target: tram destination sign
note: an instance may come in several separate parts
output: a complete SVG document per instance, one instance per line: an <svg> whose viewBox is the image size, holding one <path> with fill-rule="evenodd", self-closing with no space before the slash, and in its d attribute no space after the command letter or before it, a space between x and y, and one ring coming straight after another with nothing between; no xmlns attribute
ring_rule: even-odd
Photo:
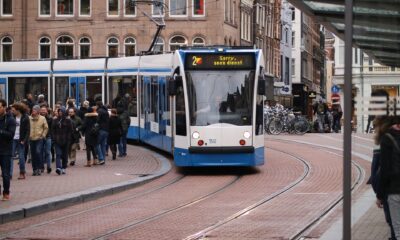
<svg viewBox="0 0 400 240"><path fill-rule="evenodd" d="M255 69L255 54L218 54L196 53L191 53L186 55L185 64L185 68L188 70L217 70L215 69L222 70L235 70Z"/></svg>

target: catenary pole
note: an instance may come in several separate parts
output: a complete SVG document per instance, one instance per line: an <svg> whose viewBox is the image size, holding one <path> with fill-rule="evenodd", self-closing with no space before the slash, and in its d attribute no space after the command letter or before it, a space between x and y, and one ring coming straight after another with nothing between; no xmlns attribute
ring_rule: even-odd
<svg viewBox="0 0 400 240"><path fill-rule="evenodd" d="M343 240L351 240L351 152L352 148L351 143L352 127L351 123L352 117L352 53L353 25L353 0L346 0L345 3L345 59L344 88L344 132L343 139L344 137L343 156Z"/></svg>

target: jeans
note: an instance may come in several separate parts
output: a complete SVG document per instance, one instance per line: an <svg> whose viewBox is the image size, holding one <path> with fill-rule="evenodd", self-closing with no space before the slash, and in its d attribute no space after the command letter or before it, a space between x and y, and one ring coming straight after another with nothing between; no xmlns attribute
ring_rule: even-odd
<svg viewBox="0 0 400 240"><path fill-rule="evenodd" d="M10 190L10 169L11 155L0 155L0 165L2 174L3 184L3 194L8 194L10 193L9 188ZM0 188L1 190L1 185Z"/></svg>
<svg viewBox="0 0 400 240"><path fill-rule="evenodd" d="M19 156L19 165L20 173L26 173L25 166L25 145L20 143L20 141L14 139L13 142L13 152L14 154L16 150L17 151ZM10 175L12 178L13 164L13 159L11 162L11 170Z"/></svg>
<svg viewBox="0 0 400 240"><path fill-rule="evenodd" d="M107 141L108 137L108 132L103 130L101 130L99 131L98 140L98 145L97 145L99 161L105 161Z"/></svg>
<svg viewBox="0 0 400 240"><path fill-rule="evenodd" d="M389 194L388 197L388 202L393 229L396 237L396 239L400 239L400 194Z"/></svg>
<svg viewBox="0 0 400 240"><path fill-rule="evenodd" d="M43 140L43 158L42 165L46 164L47 165L47 169L51 168L51 152L52 142L51 138L45 138L47 139Z"/></svg>
<svg viewBox="0 0 400 240"><path fill-rule="evenodd" d="M56 158L56 168L59 169L66 169L68 164L68 151L69 147L68 144L64 145L60 145L56 143L55 142Z"/></svg>
<svg viewBox="0 0 400 240"><path fill-rule="evenodd" d="M40 170L42 163L42 157L43 139L38 139L40 140L30 140L30 146L32 158L32 165L33 171L35 171Z"/></svg>
<svg viewBox="0 0 400 240"><path fill-rule="evenodd" d="M120 143L118 145L119 156L123 156L127 154L127 132L124 132L121 137L120 139Z"/></svg>

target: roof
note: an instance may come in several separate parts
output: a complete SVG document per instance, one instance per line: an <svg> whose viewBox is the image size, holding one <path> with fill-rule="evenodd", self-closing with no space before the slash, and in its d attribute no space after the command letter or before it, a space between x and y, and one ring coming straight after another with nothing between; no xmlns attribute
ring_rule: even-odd
<svg viewBox="0 0 400 240"><path fill-rule="evenodd" d="M400 67L400 0L353 0L354 4L353 17L354 17L353 26L353 44L382 64L390 66L395 66ZM345 27L344 20L345 0L287 0L293 5L309 15L314 16L316 20L330 30L343 40Z"/></svg>

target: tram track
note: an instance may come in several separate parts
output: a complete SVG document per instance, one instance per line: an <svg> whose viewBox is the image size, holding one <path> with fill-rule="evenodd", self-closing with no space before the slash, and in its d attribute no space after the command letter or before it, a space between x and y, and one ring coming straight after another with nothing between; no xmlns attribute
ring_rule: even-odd
<svg viewBox="0 0 400 240"><path fill-rule="evenodd" d="M297 179L293 182L282 189L253 204L246 208L245 208L238 212L226 218L211 226L183 239L186 240L195 240L204 238L210 232L225 225L230 222L240 217L269 202L275 199L279 196L289 191L297 185L299 184L309 175L311 166L307 162L307 161L301 158L287 152L276 149L269 147L265 147L272 150L286 154L301 162L304 167L304 171L302 175Z"/></svg>
<svg viewBox="0 0 400 240"><path fill-rule="evenodd" d="M146 196L147 195L161 190L176 184L184 179L188 175L180 175L168 182L159 186L132 195L119 200L104 204L98 205L94 207L80 211L76 212L60 217L45 221L26 227L24 227L6 234L0 234L0 239L4 239L8 237L30 229L41 227L49 224L53 224L60 221L88 213L105 208L117 205L137 198Z"/></svg>
<svg viewBox="0 0 400 240"><path fill-rule="evenodd" d="M231 222L262 206L267 204L285 193L289 191L301 183L308 175L310 171L311 166L307 162L307 161L299 157L285 151L269 147L265 147L272 150L286 154L296 159L305 164L305 170L304 174L292 183L283 189L274 193L254 204L226 218L211 226L183 239L186 240L194 240L205 239L207 238L207 234L214 230L218 229ZM320 214L310 222L306 224L307 225L288 239L293 240L299 240L304 239L303 234L309 230L319 222L322 218L326 216L338 206L343 199L343 195L335 200ZM361 166L357 162L352 162L358 171L357 179L354 182L352 186L352 190L359 186L365 176L365 172ZM338 156L342 156L342 155L320 148L320 149L324 151Z"/></svg>
<svg viewBox="0 0 400 240"><path fill-rule="evenodd" d="M169 209L163 211L143 219L130 222L119 228L111 230L108 232L104 234L99 235L90 239L94 240L101 239L105 239L113 235L134 227L159 219L167 215L183 209L198 203L207 199L225 190L229 187L231 186L239 180L242 176L240 175L236 175L234 179L218 189L214 191L199 197L198 198L191 201Z"/></svg>

